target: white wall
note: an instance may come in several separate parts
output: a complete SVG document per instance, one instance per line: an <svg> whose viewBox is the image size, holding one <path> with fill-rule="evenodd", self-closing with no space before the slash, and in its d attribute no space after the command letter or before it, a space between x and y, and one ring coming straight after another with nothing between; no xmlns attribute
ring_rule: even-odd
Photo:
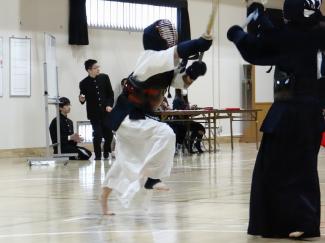
<svg viewBox="0 0 325 243"><path fill-rule="evenodd" d="M268 8L271 8L282 9L284 1L285 0L270 0L264 5Z"/></svg>
<svg viewBox="0 0 325 243"><path fill-rule="evenodd" d="M12 0L1 3L0 14L0 36L4 37L4 95L0 99L1 118L0 123L0 149L32 147L42 147L45 143L45 125L43 91L43 71L44 53L43 32L49 32L57 38L57 63L59 67L59 79L60 95L69 97L72 102L72 110L70 117L73 121L86 120L85 107L78 103L79 83L86 75L83 65L84 59L93 58L100 61L102 72L109 73L113 86L117 86L121 79L130 73L138 55L142 48L140 33L133 33L89 29L90 45L81 47L68 45L68 0ZM22 37L27 36L32 38L32 95L28 98L19 98L9 97L9 73L8 59L9 45L8 40L10 36Z"/></svg>
<svg viewBox="0 0 325 243"><path fill-rule="evenodd" d="M221 109L232 107L241 107L241 67L244 62L233 44L227 40L226 34L228 29L233 25L243 23L246 15L246 6L243 1L233 0L218 0L218 13L214 30L215 41L211 50L203 57L208 66L208 71L207 75L199 80L191 87L189 92L190 102L201 106L212 106L216 108ZM212 1L206 0L196 0L194 1L189 1L189 8L191 21L192 35L193 38L200 35L204 29L211 11ZM229 121L225 120L219 120L218 122L223 131L221 135L226 136L230 135ZM241 123L234 123L234 134L237 135L241 134Z"/></svg>
<svg viewBox="0 0 325 243"><path fill-rule="evenodd" d="M137 57L142 49L141 33L133 33L105 30L89 29L90 45L82 47L68 46L68 0L11 0L9 1L2 1L0 11L0 36L4 37L4 95L0 99L1 118L0 123L0 149L10 148L41 147L45 145L43 86L43 32L49 32L57 38L57 62L59 67L60 95L69 97L72 102L72 110L70 117L73 121L86 120L85 107L80 105L77 98L79 93L78 85L80 80L86 76L83 66L84 59L93 58L100 61L102 72L108 73L114 86L119 85L120 80L131 72ZM204 58L208 66L208 72L206 76L197 81L189 91L191 103L201 106L214 106L218 108L233 107L240 107L240 67L243 62L236 49L226 38L226 32L229 27L234 24L242 23L245 17L245 6L243 1L233 0L219 0L219 12L215 32L216 38L212 50L207 53ZM8 38L13 35L19 37L28 36L32 38L32 96L28 98L9 98L8 51ZM205 30L212 4L212 0L189 0L189 8L192 31L192 37L199 37ZM223 135L229 135L228 121L222 124L224 131ZM240 127L238 123L235 128L235 134L240 134Z"/></svg>
<svg viewBox="0 0 325 243"><path fill-rule="evenodd" d="M270 73L265 73L271 68L268 66L256 66L255 69L255 102L258 103L269 103L274 101L274 95L273 88L274 82L273 78L274 74L274 66Z"/></svg>
<svg viewBox="0 0 325 243"><path fill-rule="evenodd" d="M219 42L218 40L219 55L215 58L218 72L216 72L216 78L218 85L215 89L215 104L221 109L232 107L241 107L241 67L244 63L238 51L235 47L226 37L227 32L230 27L236 24L242 24L246 16L246 7L243 3L243 1L231 0L220 0L219 16L218 21L219 22L218 29ZM230 136L229 120L221 120L220 124L222 127L223 135ZM236 122L233 127L235 135L241 134L241 123Z"/></svg>

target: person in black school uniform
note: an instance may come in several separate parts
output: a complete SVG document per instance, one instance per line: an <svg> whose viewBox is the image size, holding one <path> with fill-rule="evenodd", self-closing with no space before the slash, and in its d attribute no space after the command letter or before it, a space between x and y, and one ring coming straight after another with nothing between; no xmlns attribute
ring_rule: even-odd
<svg viewBox="0 0 325 243"><path fill-rule="evenodd" d="M87 160L91 157L92 153L87 149L83 147L77 146L78 143L82 142L83 139L76 133L74 133L73 122L67 116L70 111L70 100L64 96L59 99L60 103L59 107L60 111L60 135L61 149L62 153L76 153L79 155L76 157L70 157L71 160L75 159L82 160ZM54 118L51 123L49 128L51 137L53 144L57 143L57 118ZM57 154L58 152L57 145L54 148L54 153Z"/></svg>
<svg viewBox="0 0 325 243"><path fill-rule="evenodd" d="M88 73L88 76L80 82L79 86L80 88L80 93L79 100L82 104L86 103L87 112L87 116L91 123L93 130L93 143L95 155L95 160L101 160L102 156L102 152L101 145L103 137L105 141L103 149L104 160L108 158L111 151L111 144L113 136L112 132L105 124L109 118L109 115L112 110L114 102L114 93L112 89L111 83L108 75L100 73L100 67L96 60L88 59L90 60L85 61L85 68Z"/></svg>

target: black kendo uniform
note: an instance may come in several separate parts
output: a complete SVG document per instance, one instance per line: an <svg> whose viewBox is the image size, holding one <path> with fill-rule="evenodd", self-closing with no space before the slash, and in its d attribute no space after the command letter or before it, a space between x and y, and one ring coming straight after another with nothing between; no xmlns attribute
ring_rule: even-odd
<svg viewBox="0 0 325 243"><path fill-rule="evenodd" d="M91 157L92 153L87 149L83 147L77 146L77 143L73 141L68 139L69 136L74 134L73 121L68 118L60 113L60 128L61 152L64 153L76 153L78 154L77 158L73 157L70 157L70 159L88 160ZM53 144L57 144L57 123L56 118L54 118L51 123L49 128L50 132L51 139ZM55 146L54 149L54 153L57 154L58 152L57 146Z"/></svg>
<svg viewBox="0 0 325 243"><path fill-rule="evenodd" d="M105 124L110 115L106 110L107 106L113 107L114 101L114 93L108 75L104 74L99 74L95 79L89 76L82 80L79 85L80 89L80 94L85 95L86 102L87 116L91 123L93 130L93 143L95 155L96 159L101 159L101 145L103 137L105 141L103 149L104 151L104 158L107 158L111 150L111 144L113 136L112 132Z"/></svg>
<svg viewBox="0 0 325 243"><path fill-rule="evenodd" d="M111 118L109 124L112 130L116 131L116 161L108 173L103 183L103 187L114 189L119 200L127 207L135 194L143 186L148 189L152 189L155 184L160 181L159 178L169 177L171 171L175 149L175 135L169 126L154 119L153 109L155 105L159 106L166 91L169 86L175 86L175 70L177 66L175 51L177 50L178 57L183 58L187 58L200 52L204 52L210 48L212 41L202 38L181 43L177 45L177 39L176 32L169 20L158 20L144 30L143 43L145 51L140 55L133 73L129 77L122 94L118 97L117 102L111 114ZM187 74L194 80L199 76L203 75L206 70L206 66L203 62L187 68ZM184 85L183 79L180 84Z"/></svg>
<svg viewBox="0 0 325 243"><path fill-rule="evenodd" d="M317 167L317 156L320 148L321 134L324 129L324 124L318 92L319 82L317 78L317 54L319 50L325 48L325 29L320 24L321 14L319 10L321 1L295 0L286 0L284 4L284 15L288 22L282 29L276 29L271 27L260 9L259 19L261 28L257 35L248 34L238 26L231 27L228 33L228 38L234 42L245 60L256 65L275 65L277 69L276 74L281 71L285 81L290 87L290 92L276 98L267 115L260 130L264 133L257 157L253 175L250 204L250 216L248 233L254 235L261 235L265 237L288 237L291 232L304 232L303 237L316 237L320 235L320 191ZM314 14L305 18L304 13L305 9L312 10Z"/></svg>

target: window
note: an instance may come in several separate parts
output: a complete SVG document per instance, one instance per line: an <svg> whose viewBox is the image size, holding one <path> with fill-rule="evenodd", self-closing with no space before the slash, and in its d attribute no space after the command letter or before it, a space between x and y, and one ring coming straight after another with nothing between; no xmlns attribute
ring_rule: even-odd
<svg viewBox="0 0 325 243"><path fill-rule="evenodd" d="M141 31L156 20L161 19L169 19L177 27L177 8L173 7L166 7L143 4L128 3L115 1L101 0L86 0L86 6L88 27L99 28L116 29L120 30L133 31Z"/></svg>
<svg viewBox="0 0 325 243"><path fill-rule="evenodd" d="M93 132L92 127L90 123L91 122L85 121L78 121L77 124L77 131L80 136L84 139L84 143L92 143L93 137Z"/></svg>

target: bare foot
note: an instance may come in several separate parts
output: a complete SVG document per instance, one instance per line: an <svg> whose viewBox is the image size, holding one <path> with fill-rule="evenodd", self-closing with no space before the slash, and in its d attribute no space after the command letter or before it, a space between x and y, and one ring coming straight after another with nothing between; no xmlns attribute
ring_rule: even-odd
<svg viewBox="0 0 325 243"><path fill-rule="evenodd" d="M168 191L170 190L169 187L165 184L161 182L158 183L153 186L153 188L154 190L159 191Z"/></svg>
<svg viewBox="0 0 325 243"><path fill-rule="evenodd" d="M109 211L108 210L108 198L110 194L112 191L112 189L107 187L104 187L102 191L101 199L99 200L101 200L101 204L103 215L116 215L113 212Z"/></svg>
<svg viewBox="0 0 325 243"><path fill-rule="evenodd" d="M295 232L291 232L289 235L290 238L297 238L301 237L304 233L305 232L301 232L297 231Z"/></svg>

